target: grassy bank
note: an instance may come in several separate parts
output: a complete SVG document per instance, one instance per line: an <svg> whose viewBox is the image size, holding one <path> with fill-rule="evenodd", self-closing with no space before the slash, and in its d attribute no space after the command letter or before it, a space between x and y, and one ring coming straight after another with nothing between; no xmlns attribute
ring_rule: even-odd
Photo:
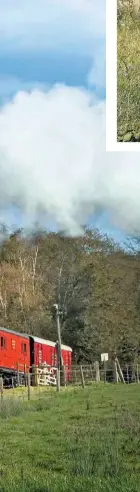
<svg viewBox="0 0 140 492"><path fill-rule="evenodd" d="M118 141L140 141L140 78L140 41L140 10L138 13L138 0L135 4L134 0L118 0L118 16L117 39L117 108L118 106L117 115L117 125Z"/></svg>
<svg viewBox="0 0 140 492"><path fill-rule="evenodd" d="M105 385L63 391L59 394L47 392L38 399L30 402L25 402L15 398L11 399L4 399L0 407L0 491L7 492L24 492L28 491L49 492L102 492L138 492L140 488L140 448L139 444L140 418L140 390L139 385Z"/></svg>

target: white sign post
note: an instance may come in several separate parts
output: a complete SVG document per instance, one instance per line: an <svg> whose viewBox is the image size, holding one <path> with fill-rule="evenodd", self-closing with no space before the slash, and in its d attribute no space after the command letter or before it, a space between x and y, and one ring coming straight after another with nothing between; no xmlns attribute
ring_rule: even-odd
<svg viewBox="0 0 140 492"><path fill-rule="evenodd" d="M108 353L102 353L101 356L101 362L104 362L104 382L106 382L106 363L108 360Z"/></svg>
<svg viewBox="0 0 140 492"><path fill-rule="evenodd" d="M109 361L108 360L108 353L102 353L101 356L101 362Z"/></svg>

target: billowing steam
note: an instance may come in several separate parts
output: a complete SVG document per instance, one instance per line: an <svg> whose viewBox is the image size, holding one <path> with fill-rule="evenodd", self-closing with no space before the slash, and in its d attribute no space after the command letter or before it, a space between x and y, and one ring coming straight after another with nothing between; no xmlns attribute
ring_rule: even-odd
<svg viewBox="0 0 140 492"><path fill-rule="evenodd" d="M21 92L17 94L14 100L3 107L0 113L0 207L1 211L13 205L20 208L28 222L30 216L35 220L40 215L52 217L57 223L60 228L65 230L72 234L78 234L80 230L80 225L85 222L91 213L107 210L110 214L114 223L128 232L140 232L140 153L105 153L105 104L93 100L91 95L82 89L70 88L63 86L55 86L46 92L34 91L30 93Z"/></svg>

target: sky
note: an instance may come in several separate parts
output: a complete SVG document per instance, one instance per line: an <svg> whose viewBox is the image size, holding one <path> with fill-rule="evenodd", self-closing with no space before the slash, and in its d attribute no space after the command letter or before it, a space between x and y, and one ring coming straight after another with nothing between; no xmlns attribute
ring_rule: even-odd
<svg viewBox="0 0 140 492"><path fill-rule="evenodd" d="M68 227L73 231L83 220L110 235L116 240L123 242L126 234L123 229L116 225L108 211L108 207L99 208L96 198L96 207L92 205L92 199L87 199L88 191L92 194L86 175L86 166L90 169L91 153L89 149L93 140L100 137L100 121L96 132L96 121L99 109L101 120L105 113L106 82L105 65L105 17L106 11L105 0L23 0L0 0L0 153L1 161L0 166L1 180L0 221L6 221L8 225L29 225L32 217L37 218L50 228L64 225L69 221ZM51 173L53 165L57 176L57 191L58 195L56 200L56 188L53 184L54 173ZM82 169L76 170L76 163L81 156ZM91 119L95 133L93 138L90 128ZM49 174L44 170L49 158ZM49 183L48 187L44 188L43 178ZM77 214L75 219L73 207L77 207ZM42 172L42 181L39 182L39 171ZM36 198L38 194L39 207L36 206ZM57 152L55 159L53 153L56 146ZM87 140L82 148L82 138ZM29 165L29 155L31 163L34 158L31 169ZM60 173L56 168L57 157ZM94 121L91 114L94 106ZM86 155L88 155L89 160L86 165ZM68 179L65 172L71 167L71 171L67 172ZM86 182L86 191L82 185ZM61 165L65 155L65 163ZM44 195L44 203L40 200ZM68 128L68 115L70 124ZM82 162L82 154L85 158ZM38 188L34 187L38 182ZM42 213L38 211L40 206ZM37 139L39 143L37 148Z"/></svg>

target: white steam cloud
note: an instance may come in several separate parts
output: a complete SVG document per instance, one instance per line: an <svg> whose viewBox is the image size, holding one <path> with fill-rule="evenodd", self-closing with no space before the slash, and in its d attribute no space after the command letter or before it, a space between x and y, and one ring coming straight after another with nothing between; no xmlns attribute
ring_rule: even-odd
<svg viewBox="0 0 140 492"><path fill-rule="evenodd" d="M102 41L98 42L98 47L95 51L93 59L93 63L90 71L87 78L89 86L92 87L92 85L99 87L105 88L106 84L106 61L105 44L103 39Z"/></svg>
<svg viewBox="0 0 140 492"><path fill-rule="evenodd" d="M29 94L25 92L18 93L13 101L4 106L0 113L0 207L1 211L13 205L20 208L28 222L30 215L35 218L41 213L53 218L61 228L72 234L79 234L81 226L92 212L107 210L111 215L112 221L127 232L134 233L140 233L140 153L105 153L105 104L96 102L89 93L83 90L61 86L56 86L46 92L34 91Z"/></svg>

